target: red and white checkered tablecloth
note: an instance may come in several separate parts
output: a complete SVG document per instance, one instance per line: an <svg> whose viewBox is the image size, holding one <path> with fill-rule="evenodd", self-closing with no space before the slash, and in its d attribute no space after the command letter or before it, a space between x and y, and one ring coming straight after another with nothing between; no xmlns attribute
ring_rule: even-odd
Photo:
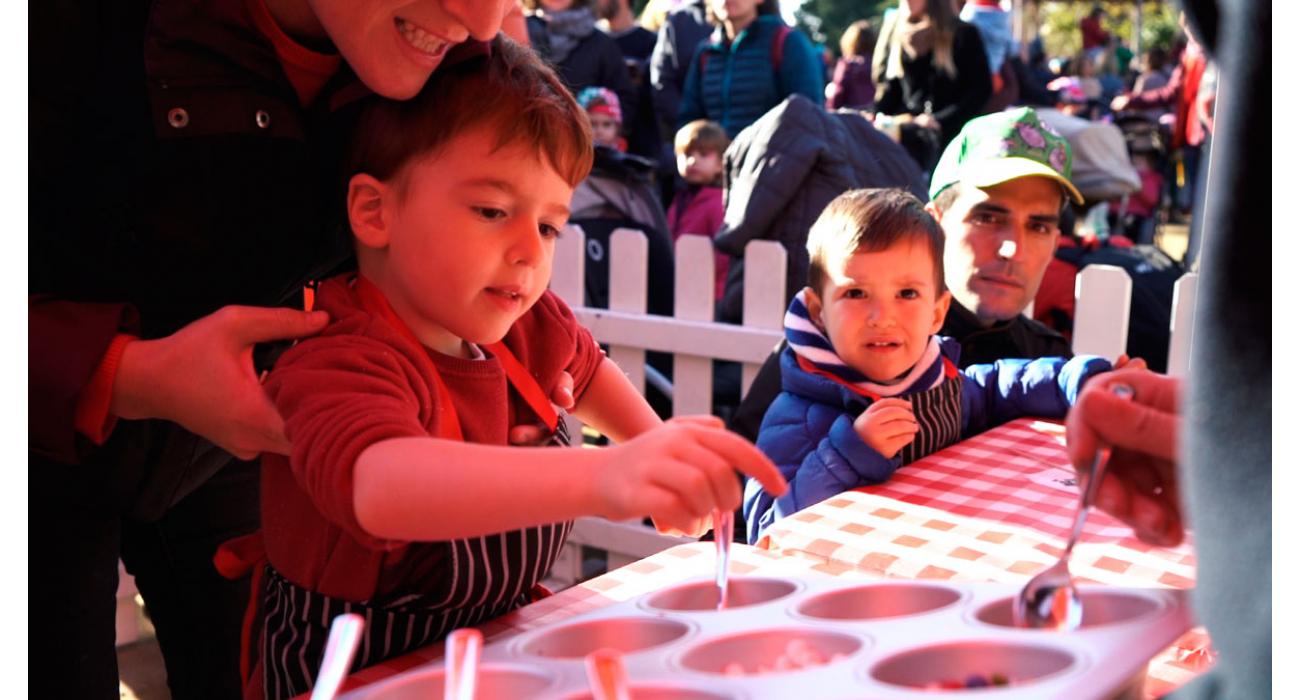
<svg viewBox="0 0 1300 700"><path fill-rule="evenodd" d="M845 492L775 523L758 546L772 552L825 564L852 567L886 577L1019 583L1056 560L1062 551L1078 506L1078 492L1066 451L1063 425L1023 418L978 435L903 467L886 483ZM1117 586L1191 588L1195 583L1195 558L1190 532L1184 544L1172 549L1153 547L1134 539L1130 529L1109 515L1094 510L1072 555L1071 570L1082 581ZM1198 627L1152 661L1146 696L1157 698L1207 668L1211 655L1208 636Z"/></svg>
<svg viewBox="0 0 1300 700"><path fill-rule="evenodd" d="M1055 561L1062 550L1077 509L1078 492L1064 446L1064 428L1059 424L1021 418L902 467L887 483L846 492L785 518L770 527L759 548L842 563L892 577L1017 582ZM1133 537L1129 528L1103 512L1093 511L1072 557L1072 570L1082 581L1116 585L1191 588L1195 580L1195 560L1190 534L1183 545L1170 549L1149 546Z"/></svg>
<svg viewBox="0 0 1300 700"><path fill-rule="evenodd" d="M1077 499L1063 445L1062 426L1024 419L998 428L906 466L886 484L842 494L786 519L771 528L762 549L738 545L732 548L732 572L739 575L797 576L811 572L846 578L875 579L884 577L1016 582L1054 560L1068 532ZM561 622L574 616L697 577L712 576L714 564L713 542L676 546L519 609L480 627L489 642ZM1094 512L1085 531L1086 542L1076 547L1073 568L1085 580L1113 585L1187 587L1194 584L1194 560L1190 543L1171 551L1151 548L1129 537L1128 530L1109 517ZM1197 627L1151 661L1145 692L1147 698L1159 697L1201 673L1212 662L1208 636ZM443 657L441 643L351 674L342 689L354 690Z"/></svg>

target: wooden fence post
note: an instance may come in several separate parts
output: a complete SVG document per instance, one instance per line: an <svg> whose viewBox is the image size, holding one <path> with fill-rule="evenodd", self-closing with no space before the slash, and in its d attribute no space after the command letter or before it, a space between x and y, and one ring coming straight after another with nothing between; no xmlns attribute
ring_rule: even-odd
<svg viewBox="0 0 1300 700"><path fill-rule="evenodd" d="M1076 277L1076 305L1072 348L1075 354L1087 354L1098 355L1113 362L1126 351L1129 322L1132 281L1127 272L1122 268L1110 265L1090 265L1083 268Z"/></svg>
<svg viewBox="0 0 1300 700"><path fill-rule="evenodd" d="M712 322L714 315L715 266L712 242L709 237L700 235L682 235L675 244L674 318L685 320ZM672 415L707 414L711 412L713 387L712 360L707 357L678 353L673 355L673 382Z"/></svg>
<svg viewBox="0 0 1300 700"><path fill-rule="evenodd" d="M1167 375L1180 377L1187 376L1190 367L1192 347L1194 340L1194 315L1197 297L1198 279L1197 273L1187 273L1181 277L1174 286L1170 319L1170 338Z"/></svg>
<svg viewBox="0 0 1300 700"><path fill-rule="evenodd" d="M783 326L783 316L793 294L797 291L785 289L787 257L784 247L779 242L759 240L748 243L745 250L743 305L742 323L746 326L780 331ZM747 393L762 363L744 363L742 367L741 397Z"/></svg>
<svg viewBox="0 0 1300 700"><path fill-rule="evenodd" d="M648 241L643 233L636 230L619 228L610 235L609 272L609 310L645 314L647 307ZM639 392L645 393L645 350L641 348L611 344L608 356L622 369Z"/></svg>

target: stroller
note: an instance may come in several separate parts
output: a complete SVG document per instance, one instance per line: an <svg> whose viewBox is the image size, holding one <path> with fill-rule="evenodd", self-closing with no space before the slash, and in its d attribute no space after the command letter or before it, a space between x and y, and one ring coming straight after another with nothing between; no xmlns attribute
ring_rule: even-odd
<svg viewBox="0 0 1300 700"><path fill-rule="evenodd" d="M589 176L575 188L571 206L570 223L580 226L586 237L585 305L607 309L609 294L609 246L611 233L620 228L635 229L645 234L648 242L649 266L647 297L647 312L660 315L673 315L673 249L667 221L653 179L654 165L645 159L602 146L596 146L594 166Z"/></svg>
<svg viewBox="0 0 1300 700"><path fill-rule="evenodd" d="M648 246L647 313L672 316L674 307L674 259L672 239L654 178L655 164L646 159L603 146L596 146L592 172L575 189L571 203L570 223L579 226L585 234L585 256L584 305L595 308L609 308L610 239L614 231L621 228L637 230L646 235ZM672 355L659 352L648 352L646 398L661 417L671 416L670 384L672 373Z"/></svg>
<svg viewBox="0 0 1300 700"><path fill-rule="evenodd" d="M1123 133L1127 149L1131 156L1144 157L1149 160L1151 169L1167 178L1170 167L1168 156L1168 135L1165 127L1147 113L1136 111L1129 111L1116 115L1115 123ZM1167 188L1163 182L1156 192L1149 192L1144 195L1149 199L1155 199L1155 205L1146 217L1131 210L1129 198L1125 197L1111 213L1111 230L1122 233L1136 242L1146 244L1154 243L1160 219L1159 213L1168 203Z"/></svg>

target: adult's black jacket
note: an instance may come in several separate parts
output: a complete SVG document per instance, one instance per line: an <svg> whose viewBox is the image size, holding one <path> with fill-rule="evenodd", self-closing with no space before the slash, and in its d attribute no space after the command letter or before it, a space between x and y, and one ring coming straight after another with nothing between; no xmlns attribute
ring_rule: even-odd
<svg viewBox="0 0 1300 700"><path fill-rule="evenodd" d="M928 199L920 171L903 148L879 131L859 112L848 110L829 112L800 95L792 95L737 135L724 157L725 210L723 227L714 240L717 248L732 257L718 315L722 321L741 322L745 246L752 240L773 240L782 243L788 254L784 296L791 296L805 285L808 265L806 233L828 203L837 196L854 188L893 187L905 188L923 200Z"/></svg>
<svg viewBox="0 0 1300 700"><path fill-rule="evenodd" d="M298 305L303 282L321 276L349 254L350 245L336 213L335 139L327 96L312 110L303 110L268 41L254 29L241 0L200 3L162 0L150 3L41 2L32 7L30 96L29 363L29 432L34 470L38 461L85 465L84 477L110 484L88 490L98 505L154 517L165 503L140 501L146 489L164 501L178 497L230 458L174 424L161 421L122 421L104 447L95 449L72 429L75 402L115 333L128 330L148 339L165 336L227 304ZM162 461L173 465L166 475L154 474ZM356 84L341 74L334 85Z"/></svg>
<svg viewBox="0 0 1300 700"><path fill-rule="evenodd" d="M904 114L919 115L926 112L926 102L930 103L932 113L942 127L942 146L946 144L956 136L967 121L980 115L992 92L992 80L983 43L978 30L974 25L958 20L953 41L953 59L958 72L952 77L935 69L929 53L910 61L905 54L902 60L903 77L885 80L883 72L874 76L880 91L875 107L879 113L891 115ZM887 27L881 31L881 41L885 40Z"/></svg>

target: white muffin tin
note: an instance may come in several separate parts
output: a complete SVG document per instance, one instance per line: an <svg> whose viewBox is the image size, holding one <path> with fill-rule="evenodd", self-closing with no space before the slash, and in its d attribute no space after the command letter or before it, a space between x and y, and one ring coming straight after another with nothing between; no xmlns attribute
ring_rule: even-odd
<svg viewBox="0 0 1300 700"><path fill-rule="evenodd" d="M1011 628L1009 604L1018 587L1001 583L953 583L889 580L867 582L811 575L796 577L733 577L728 610L714 611L717 595L712 580L694 579L484 646L478 698L558 698L572 700L590 697L584 666L584 655L607 646L622 651L634 700L737 698L868 698L893 699L949 696L1008 699L1140 697L1148 661L1193 625L1186 591L1082 586L1085 609L1083 628L1072 633ZM417 668L343 696L353 700L399 700L442 697L443 669L441 663ZM793 640L803 640L825 658L842 653L842 659L818 667L737 677L722 673L729 664L772 666ZM927 691L926 684L995 673L1010 678L1010 686Z"/></svg>

